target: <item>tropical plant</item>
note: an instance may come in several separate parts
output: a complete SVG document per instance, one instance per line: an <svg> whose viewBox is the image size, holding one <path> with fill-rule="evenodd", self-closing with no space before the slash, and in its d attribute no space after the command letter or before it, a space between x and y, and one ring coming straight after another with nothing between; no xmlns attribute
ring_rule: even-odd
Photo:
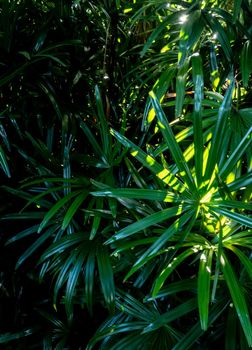
<svg viewBox="0 0 252 350"><path fill-rule="evenodd" d="M1 320L0 343L8 349L157 349L209 349L215 346L229 350L252 348L251 304L252 243L251 194L252 109L251 102L251 4L249 0L236 1L232 4L220 1L189 2L141 1L24 1L0 1L1 54L0 85L2 99L0 132L2 143L0 150L0 165L3 170L0 245L1 255L0 294L4 301L2 311L13 310L13 315ZM29 300L29 290L33 290L33 299Z"/></svg>

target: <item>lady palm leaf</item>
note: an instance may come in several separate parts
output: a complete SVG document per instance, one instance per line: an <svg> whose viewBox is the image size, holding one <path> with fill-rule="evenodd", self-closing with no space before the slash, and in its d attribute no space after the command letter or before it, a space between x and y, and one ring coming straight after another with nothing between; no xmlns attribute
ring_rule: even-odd
<svg viewBox="0 0 252 350"><path fill-rule="evenodd" d="M200 260L198 278L198 305L200 317L201 325L202 330L207 330L208 324L208 313L210 301L210 286L211 270L213 251L208 249L209 250L205 250L201 253Z"/></svg>
<svg viewBox="0 0 252 350"><path fill-rule="evenodd" d="M197 180L197 186L200 187L201 185L202 179L203 173L202 175L203 165L203 153L204 149L203 145L202 122L202 111L203 89L204 81L202 63L201 57L197 54L192 55L192 63L193 77L195 88L194 104L193 123L194 139L195 161L195 169Z"/></svg>
<svg viewBox="0 0 252 350"><path fill-rule="evenodd" d="M0 145L0 165L2 169L8 177L11 177L11 175L8 163L6 157L5 153L2 147Z"/></svg>
<svg viewBox="0 0 252 350"><path fill-rule="evenodd" d="M247 304L242 290L240 286L236 276L229 261L223 252L220 260L221 262L221 267L226 281L237 313L239 319L247 340L249 346L252 346L252 327Z"/></svg>
<svg viewBox="0 0 252 350"><path fill-rule="evenodd" d="M179 340L173 348L173 350L185 350L192 346L200 337L204 332L204 331L201 327L199 322L198 322ZM229 303L226 299L222 299L210 309L208 321L209 326L220 316L227 307Z"/></svg>
<svg viewBox="0 0 252 350"><path fill-rule="evenodd" d="M184 178L186 184L193 194L196 195L196 188L195 183L189 168L185 160L181 150L178 145L170 127L166 117L161 107L159 102L152 92L151 94L153 106L155 110L158 121L158 125L163 135L164 139L167 144L175 162L177 166L181 173L182 178Z"/></svg>
<svg viewBox="0 0 252 350"><path fill-rule="evenodd" d="M221 148L223 144L223 135L225 134L225 130L227 121L227 118L231 108L232 98L232 94L234 86L234 82L232 81L227 91L221 106L219 110L218 117L214 132L211 143L211 147L209 153L208 159L204 176L205 179L209 179L214 171L215 166L219 160L221 155Z"/></svg>
<svg viewBox="0 0 252 350"><path fill-rule="evenodd" d="M153 292L152 296L155 297L158 292L162 287L165 281L168 277L174 270L179 265L188 257L194 253L194 250L192 249L188 249L179 255L175 255L177 256L171 260L168 265L164 270L162 270L160 274L156 280L154 284Z"/></svg>

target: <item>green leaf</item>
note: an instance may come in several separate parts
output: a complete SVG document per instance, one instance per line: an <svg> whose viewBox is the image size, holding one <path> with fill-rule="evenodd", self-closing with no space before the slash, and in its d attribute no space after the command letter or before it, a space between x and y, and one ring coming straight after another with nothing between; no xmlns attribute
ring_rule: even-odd
<svg viewBox="0 0 252 350"><path fill-rule="evenodd" d="M151 322L153 319L157 314L157 312L152 310L128 293L125 292L121 290L118 290L117 293L118 298L117 299L117 307L120 311L137 319L139 319L145 322Z"/></svg>
<svg viewBox="0 0 252 350"><path fill-rule="evenodd" d="M252 54L252 44L250 40L247 40L243 46L241 56L241 70L243 83L246 88L248 86L249 78L250 74L252 70L252 62L251 58ZM240 8L237 8L237 10L238 12ZM240 1L242 0L237 0Z"/></svg>
<svg viewBox="0 0 252 350"><path fill-rule="evenodd" d="M188 74L189 61L188 60L184 62L184 63L179 70L177 74L176 81L176 92L175 111L175 117L177 118L181 117L182 114L185 97L186 82Z"/></svg>
<svg viewBox="0 0 252 350"><path fill-rule="evenodd" d="M8 177L11 177L11 175L8 164L6 158L5 154L1 146L0 147L0 165L3 170Z"/></svg>
<svg viewBox="0 0 252 350"><path fill-rule="evenodd" d="M226 246L235 253L235 255L239 258L241 262L243 267L246 269L249 276L252 281L252 264L251 259L250 259L239 249L233 246ZM235 241L231 242L234 244L235 244Z"/></svg>
<svg viewBox="0 0 252 350"><path fill-rule="evenodd" d="M23 262L35 252L49 237L53 237L52 236L56 230L57 230L58 226L53 226L44 232L43 234L39 235L37 240L21 255L16 264L15 268L18 269Z"/></svg>
<svg viewBox="0 0 252 350"><path fill-rule="evenodd" d="M88 127L86 123L84 123L80 118L80 126L83 131L85 134L87 139L92 146L94 151L97 155L98 156L102 158L104 155L102 149L96 140L96 139L91 131Z"/></svg>
<svg viewBox="0 0 252 350"><path fill-rule="evenodd" d="M209 153L208 160L205 173L205 178L210 179L214 170L215 166L219 161L221 157L221 149L223 142L224 135L226 131L226 123L228 115L231 109L232 103L232 95L234 87L234 80L232 80L227 90L223 101L219 109L218 114L218 118L215 127L213 136L211 140L211 147Z"/></svg>
<svg viewBox="0 0 252 350"><path fill-rule="evenodd" d="M154 30L153 31L147 40L141 53L141 56L142 58L151 46L154 41L158 38L159 38L161 33L167 28L167 25L171 25L173 23L177 23L181 17L182 16L187 12L184 11L179 11L167 16L162 22L162 23L158 25L156 29Z"/></svg>
<svg viewBox="0 0 252 350"><path fill-rule="evenodd" d="M76 259L77 252L73 252L60 267L60 271L58 275L57 279L55 283L54 290L54 296L53 301L55 308L56 306L56 305L58 293L60 289L67 280L69 275L69 271L72 265L74 265L74 263Z"/></svg>
<svg viewBox="0 0 252 350"><path fill-rule="evenodd" d="M204 19L201 15L201 11L197 10L185 14L189 17L182 25L180 32L179 52L178 59L178 64L180 67L185 64L184 63L193 46L196 44L199 39L199 38L204 27Z"/></svg>
<svg viewBox="0 0 252 350"><path fill-rule="evenodd" d="M176 344L173 348L172 350L188 350L199 338L204 332L200 326L200 322L197 322ZM222 299L217 303L210 309L209 316L208 324L209 326L213 324L218 317L224 312L227 307L229 303L230 302L227 303L226 299Z"/></svg>
<svg viewBox="0 0 252 350"><path fill-rule="evenodd" d="M190 249L185 250L184 252L179 255L174 257L172 261L169 263L167 267L162 270L162 271L156 279L154 285L153 291L152 293L152 297L155 297L159 291L162 287L164 283L169 276L176 268L178 266L183 262L186 258L195 253L193 249L190 248Z"/></svg>
<svg viewBox="0 0 252 350"><path fill-rule="evenodd" d="M176 164L181 173L181 175L184 179L188 187L193 193L197 192L195 184L191 173L188 165L185 160L182 152L177 142L169 124L162 108L159 102L152 92L151 94L153 107L154 107L158 121L158 124L165 140Z"/></svg>
<svg viewBox="0 0 252 350"><path fill-rule="evenodd" d="M169 283L168 286L165 287L160 290L155 297L149 296L148 296L144 299L147 301L151 301L155 299L163 298L168 296L171 295L175 294L179 292L190 291L195 291L196 293L197 287L197 280L195 279L190 279L184 279L178 282Z"/></svg>
<svg viewBox="0 0 252 350"><path fill-rule="evenodd" d="M188 234L187 229L183 226L190 220L192 221L189 225L189 230L191 226L191 223L194 223L195 217L195 211L196 210L192 209L187 212L184 213L184 209L183 212L184 214L165 230L164 231L161 236L157 239L155 241L151 246L149 249L148 249L140 256L126 276L125 279L126 280L133 274L138 270L147 262L158 255L161 249L166 243L175 233L180 232L184 236L184 231Z"/></svg>
<svg viewBox="0 0 252 350"><path fill-rule="evenodd" d="M48 223L55 215L58 211L64 207L72 198L82 193L81 189L80 191L77 191L73 192L62 198L50 209L44 217L43 220L40 225L38 231L38 233L40 233Z"/></svg>
<svg viewBox="0 0 252 350"><path fill-rule="evenodd" d="M228 61L228 62L232 62L232 50L230 45L230 41L222 26L216 17L211 14L204 12L204 16L208 24L212 31L212 33L217 33L217 40L220 42L221 46L222 49Z"/></svg>
<svg viewBox="0 0 252 350"><path fill-rule="evenodd" d="M7 241L5 244L7 245L11 243L15 242L20 239L24 238L32 234L37 233L37 232L39 225L35 225L33 226L28 228L20 232L9 239Z"/></svg>
<svg viewBox="0 0 252 350"><path fill-rule="evenodd" d="M225 350L236 350L238 342L237 341L237 331L236 333L237 325L237 317L235 311L233 307L230 307L228 311L227 321L226 325L225 334Z"/></svg>
<svg viewBox="0 0 252 350"><path fill-rule="evenodd" d="M203 154L204 150L203 143L202 115L202 111L203 89L204 84L203 73L202 60L200 54L194 54L191 59L192 63L193 78L195 89L194 103L193 124L194 145L195 155L195 169L198 187L200 187L202 181L203 161Z"/></svg>
<svg viewBox="0 0 252 350"><path fill-rule="evenodd" d="M133 321L131 322L123 322L119 324L115 324L99 331L92 337L88 344L86 348L86 350L92 350L97 342L98 342L104 338L107 337L111 336L111 334L116 335L123 333L127 333L131 331L133 332L138 330L142 330L143 328L146 324L146 322L142 321ZM122 348L117 342L116 347L116 349L120 350L125 349L124 344ZM133 347L132 340L133 340L130 336L130 344L132 349L132 345ZM139 334L137 334L137 338L139 341ZM123 339L125 339L125 336L123 336ZM134 333L133 335L135 337L136 337ZM140 338L140 339L142 343L142 339Z"/></svg>
<svg viewBox="0 0 252 350"><path fill-rule="evenodd" d="M73 217L83 202L86 198L88 194L87 190L86 192L82 193L76 197L72 204L71 204L64 217L64 219L62 225L62 230L65 230L71 221Z"/></svg>
<svg viewBox="0 0 252 350"><path fill-rule="evenodd" d="M235 23L238 18L239 20L239 16L241 12L241 8L242 0L234 0L233 11L233 22Z"/></svg>
<svg viewBox="0 0 252 350"><path fill-rule="evenodd" d="M52 87L45 82L44 81L39 83L39 86L43 92L47 95L59 119L62 120L63 118L60 107L58 103L56 98L55 97L54 91L52 91ZM46 57L41 57L44 58L48 58Z"/></svg>
<svg viewBox="0 0 252 350"><path fill-rule="evenodd" d="M0 334L0 344L5 344L13 340L17 340L24 337L32 335L36 330L35 328L30 328L23 330L19 332L13 333L8 333Z"/></svg>
<svg viewBox="0 0 252 350"><path fill-rule="evenodd" d="M72 301L76 288L76 286L78 282L81 271L82 273L84 261L86 255L86 251L80 251L82 252L78 255L68 276L65 295L65 300L64 298L66 310L68 317L72 318L73 316L73 305Z"/></svg>
<svg viewBox="0 0 252 350"><path fill-rule="evenodd" d="M168 70L164 71L159 78L155 83L153 87L153 90L158 99L161 100L164 96L172 82L177 70L173 67L169 67ZM151 101L150 97L148 97L145 108L144 115L142 121L142 130L147 129L150 124L154 118L155 116L155 112L151 107Z"/></svg>
<svg viewBox="0 0 252 350"><path fill-rule="evenodd" d="M221 168L219 172L219 174L223 179L227 177L236 165L241 158L244 153L252 143L252 128L251 126L240 142L236 147L235 151L233 152L232 153L225 163Z"/></svg>
<svg viewBox="0 0 252 350"><path fill-rule="evenodd" d="M99 247L98 251L97 252L97 258L99 274L101 285L102 290L104 297L106 303L110 313L113 314L115 310L115 289L114 282L113 271L108 251L105 247Z"/></svg>
<svg viewBox="0 0 252 350"><path fill-rule="evenodd" d="M249 346L252 347L252 327L248 309L247 305L242 289L236 276L230 263L224 253L222 253L220 261L225 280L227 284L238 316Z"/></svg>
<svg viewBox="0 0 252 350"><path fill-rule="evenodd" d="M111 149L110 135L109 131L108 122L104 113L102 101L100 93L98 86L96 86L95 88L96 106L97 104L98 117L100 124L101 129L100 130L102 142L103 150L104 155L105 153L106 159L110 159Z"/></svg>
<svg viewBox="0 0 252 350"><path fill-rule="evenodd" d="M234 221L246 226L251 227L252 227L252 219L247 216L236 213L228 210L216 207L208 207L214 212L222 215Z"/></svg>
<svg viewBox="0 0 252 350"><path fill-rule="evenodd" d="M179 215L187 208L182 208L184 207L180 205L172 208L168 208L150 215L122 229L118 232L105 243L108 244L115 242L114 241L122 239L132 235L149 227L156 224L175 216Z"/></svg>
<svg viewBox="0 0 252 350"><path fill-rule="evenodd" d="M246 210L251 210L252 212L252 203L249 203L236 200L216 200L208 203L210 204L208 205L212 206L216 206L218 209L218 207L230 208Z"/></svg>
<svg viewBox="0 0 252 350"><path fill-rule="evenodd" d="M170 186L178 191L188 191L182 182L175 176L171 172L169 169L165 168L156 161L153 157L142 151L140 147L136 146L134 143L129 140L124 136L112 129L111 130L112 135L116 137L118 141L122 143L123 145L131 150L131 155L134 157L153 173L154 175L166 184L169 184ZM190 197L190 194L187 195Z"/></svg>
<svg viewBox="0 0 252 350"><path fill-rule="evenodd" d="M95 255L94 251L91 251L88 256L88 258L85 267L85 291L87 307L89 311L91 314L92 316L93 298L94 281L95 275Z"/></svg>
<svg viewBox="0 0 252 350"><path fill-rule="evenodd" d="M125 160L125 162L127 166L128 170L137 186L137 187L142 188L146 188L148 187L146 183L144 178L140 175L138 170L137 169L130 160L126 157Z"/></svg>
<svg viewBox="0 0 252 350"><path fill-rule="evenodd" d="M211 268L213 252L213 250L206 249L201 253L200 260L198 278L198 304L201 326L202 330L207 330L208 324L208 312L210 300L210 286Z"/></svg>
<svg viewBox="0 0 252 350"><path fill-rule="evenodd" d="M87 241L87 237L84 232L79 232L69 235L65 236L58 241L52 244L49 247L42 255L40 258L40 263L46 260L52 256L52 255L61 253L74 246L83 242Z"/></svg>
<svg viewBox="0 0 252 350"><path fill-rule="evenodd" d="M95 236L99 228L101 220L101 216L97 215L95 215L94 218L93 223L90 234L90 240L94 239ZM98 199L96 202L96 208L102 210L103 206L103 199L99 198Z"/></svg>
<svg viewBox="0 0 252 350"><path fill-rule="evenodd" d="M142 189L132 189L123 188L119 189L111 189L103 191L91 192L92 195L97 196L111 197L120 198L120 197L138 199L144 199L154 201L172 202L176 202L181 199L172 192L171 192L164 190Z"/></svg>
<svg viewBox="0 0 252 350"><path fill-rule="evenodd" d="M193 298L181 304L175 308L171 310L170 310L164 314L158 315L158 316L157 320L154 320L151 324L144 328L142 334L145 333L152 332L152 331L164 326L164 325L177 319L186 314L188 314L197 307L197 303L195 298Z"/></svg>

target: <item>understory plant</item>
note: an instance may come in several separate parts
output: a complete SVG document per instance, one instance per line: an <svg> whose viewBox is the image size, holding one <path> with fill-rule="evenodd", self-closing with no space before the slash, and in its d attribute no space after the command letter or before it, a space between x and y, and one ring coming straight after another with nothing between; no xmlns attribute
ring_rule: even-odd
<svg viewBox="0 0 252 350"><path fill-rule="evenodd" d="M174 350L222 348L228 350L247 349L252 346L251 302L252 244L251 191L252 187L251 158L252 149L251 62L251 4L248 0L236 1L232 4L220 1L191 2L137 1L47 1L37 2L31 1L2 3L2 65L9 70L1 73L0 86L4 105L0 113L0 134L1 138L0 163L3 173L0 240L1 246L0 294L3 301L3 315L9 307L14 311L0 330L0 343L8 349L98 349L115 350L140 349ZM15 43L16 27L23 27L24 44L15 51L15 45L6 41L8 36L6 18L10 21L13 15L12 37ZM31 20L29 8L37 14L31 38L21 22L21 14ZM13 65L7 60L11 52L15 53ZM54 34L62 32L62 40L56 40ZM81 17L86 19L86 27L82 27Z"/></svg>

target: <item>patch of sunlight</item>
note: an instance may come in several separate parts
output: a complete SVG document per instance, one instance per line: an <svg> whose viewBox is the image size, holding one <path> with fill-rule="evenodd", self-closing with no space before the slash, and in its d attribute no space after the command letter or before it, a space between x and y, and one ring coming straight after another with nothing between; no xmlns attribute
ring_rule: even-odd
<svg viewBox="0 0 252 350"><path fill-rule="evenodd" d="M164 53L170 50L170 49L169 45L165 45L160 51L160 53Z"/></svg>
<svg viewBox="0 0 252 350"><path fill-rule="evenodd" d="M204 223L204 227L206 228L207 232L212 233L216 232L215 231L215 228L213 224L210 224Z"/></svg>
<svg viewBox="0 0 252 350"><path fill-rule="evenodd" d="M209 181L208 188L209 189L212 185L214 181L216 178L216 174L220 173L219 172L218 169L218 165L216 164L213 172Z"/></svg>
<svg viewBox="0 0 252 350"><path fill-rule="evenodd" d="M177 215L181 214L183 210L183 205L180 205L179 208L178 206ZM183 201L182 202L183 204Z"/></svg>
<svg viewBox="0 0 252 350"><path fill-rule="evenodd" d="M211 273L211 270L209 266L206 266L206 269L208 273Z"/></svg>
<svg viewBox="0 0 252 350"><path fill-rule="evenodd" d="M183 52L179 51L178 55L178 59L179 63L182 57L182 53Z"/></svg>
<svg viewBox="0 0 252 350"><path fill-rule="evenodd" d="M149 94L149 96L153 98L154 100L156 97L153 91L150 91Z"/></svg>
<svg viewBox="0 0 252 350"><path fill-rule="evenodd" d="M37 204L36 206L39 210L41 207L41 206Z"/></svg>
<svg viewBox="0 0 252 350"><path fill-rule="evenodd" d="M228 184L234 181L235 179L235 174L236 173L232 172L227 176L226 183L227 184Z"/></svg>
<svg viewBox="0 0 252 350"><path fill-rule="evenodd" d="M172 187L179 182L177 180L175 177L169 182L169 185Z"/></svg>
<svg viewBox="0 0 252 350"><path fill-rule="evenodd" d="M158 124L161 129L165 129L165 128L164 124L159 121Z"/></svg>
<svg viewBox="0 0 252 350"><path fill-rule="evenodd" d="M226 227L229 227L231 223L230 219L225 217L223 217L218 221L216 223L216 232L219 232L221 228L222 229ZM227 234L226 232L225 235Z"/></svg>
<svg viewBox="0 0 252 350"><path fill-rule="evenodd" d="M132 154L131 155L134 157L136 157L138 153L138 151L134 151L130 153Z"/></svg>
<svg viewBox="0 0 252 350"><path fill-rule="evenodd" d="M206 140L207 142L212 139L212 132L208 133Z"/></svg>
<svg viewBox="0 0 252 350"><path fill-rule="evenodd" d="M146 159L147 163L151 166L155 164L155 161L151 156L147 155Z"/></svg>
<svg viewBox="0 0 252 350"><path fill-rule="evenodd" d="M197 207L196 214L196 216L197 218L201 210L201 206L199 204Z"/></svg>
<svg viewBox="0 0 252 350"><path fill-rule="evenodd" d="M174 195L169 193L167 193L167 194L163 201L166 202L173 202L174 200Z"/></svg>
<svg viewBox="0 0 252 350"><path fill-rule="evenodd" d="M220 260L221 263L224 267L225 265L225 261L223 255L221 255Z"/></svg>
<svg viewBox="0 0 252 350"><path fill-rule="evenodd" d="M179 22L180 24L184 24L187 20L188 19L188 15L185 14L183 15L179 18Z"/></svg>
<svg viewBox="0 0 252 350"><path fill-rule="evenodd" d="M155 125L154 132L155 135L159 130L159 129L158 125ZM160 145L155 145L158 146Z"/></svg>
<svg viewBox="0 0 252 350"><path fill-rule="evenodd" d="M169 174L170 176L170 174L169 170L165 169L163 169L163 170L159 172L156 176L162 180L165 179Z"/></svg>
<svg viewBox="0 0 252 350"><path fill-rule="evenodd" d="M213 83L212 84L214 89L216 89L218 87L220 80L219 76L218 78L217 76L213 81Z"/></svg>
<svg viewBox="0 0 252 350"><path fill-rule="evenodd" d="M199 251L203 250L203 247L200 245L195 245L191 248L194 253L198 253Z"/></svg>
<svg viewBox="0 0 252 350"><path fill-rule="evenodd" d="M218 74L218 70L213 70L211 73L212 78L213 77L217 75Z"/></svg>
<svg viewBox="0 0 252 350"><path fill-rule="evenodd" d="M206 169L208 161L209 154L210 148L210 143L205 149L203 153L203 157L202 172L203 177L205 174ZM208 180L204 182L206 183L205 184L209 182Z"/></svg>
<svg viewBox="0 0 252 350"><path fill-rule="evenodd" d="M125 8L123 12L125 13L125 14L130 12L134 9L132 8L127 8L126 10Z"/></svg>
<svg viewBox="0 0 252 350"><path fill-rule="evenodd" d="M188 161L193 158L195 151L194 145L192 143L184 152L184 157L186 161Z"/></svg>
<svg viewBox="0 0 252 350"><path fill-rule="evenodd" d="M223 227L223 232L222 230L223 236L224 237L229 236L233 229L236 224L234 221L230 221L229 224L228 224Z"/></svg>
<svg viewBox="0 0 252 350"><path fill-rule="evenodd" d="M151 109L148 114L147 119L148 123L150 123L154 120L155 116L155 112L154 108L151 108Z"/></svg>
<svg viewBox="0 0 252 350"><path fill-rule="evenodd" d="M201 198L200 203L201 204L202 204L210 202L213 194L214 193L216 192L216 188L214 187L213 187Z"/></svg>
<svg viewBox="0 0 252 350"><path fill-rule="evenodd" d="M177 142L180 142L184 140L189 134L191 130L191 128L187 128L178 133L175 137ZM180 121L180 119L175 120L178 121ZM175 123L170 123L171 125Z"/></svg>
<svg viewBox="0 0 252 350"><path fill-rule="evenodd" d="M240 92L241 96L243 96L247 94L248 92L244 87L240 87Z"/></svg>
<svg viewBox="0 0 252 350"><path fill-rule="evenodd" d="M121 38L118 37L117 40L118 43L121 43Z"/></svg>
<svg viewBox="0 0 252 350"><path fill-rule="evenodd" d="M200 261L201 260L205 262L207 261L206 254L204 253L202 253L200 257Z"/></svg>
<svg viewBox="0 0 252 350"><path fill-rule="evenodd" d="M186 34L183 30L181 30L180 35L180 39L184 40L184 41L188 40L189 36L190 35Z"/></svg>

